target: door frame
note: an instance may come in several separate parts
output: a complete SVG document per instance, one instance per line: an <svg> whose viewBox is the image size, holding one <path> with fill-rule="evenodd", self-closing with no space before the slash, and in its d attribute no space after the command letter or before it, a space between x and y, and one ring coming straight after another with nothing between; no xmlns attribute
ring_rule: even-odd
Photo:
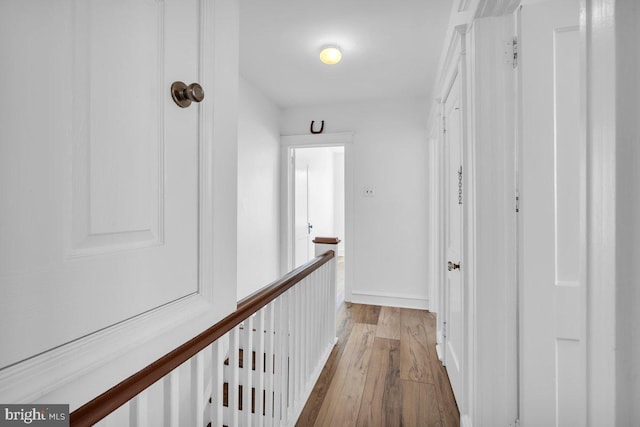
<svg viewBox="0 0 640 427"><path fill-rule="evenodd" d="M281 214L281 274L285 274L293 268L294 258L295 221L294 214L294 166L292 162L292 150L296 148L344 147L345 225L345 258L350 261L345 262L345 301L351 301L354 278L354 269L348 265L354 258L353 254L354 242L354 223L353 214L354 210L353 161L353 132L342 132L341 133L286 135L281 136L281 195L280 200Z"/></svg>
<svg viewBox="0 0 640 427"><path fill-rule="evenodd" d="M455 80L459 78L460 104L462 109L461 120L461 162L463 170L463 200L461 218L462 225L461 236L461 278L465 311L464 318L465 330L463 339L465 348L461 358L463 376L462 396L457 398L462 425L471 425L475 385L475 363L477 352L475 342L476 332L475 316L475 253L474 248L475 222L473 213L475 212L475 194L472 177L474 173L473 161L474 157L473 148L470 139L470 102L468 90L467 60L466 56L468 29L466 25L455 26L445 59L442 77L439 83L440 139L438 143L438 160L444 165L446 149L444 142L445 117L444 104ZM437 353L446 367L446 322L448 318L447 308L448 294L446 284L446 237L444 233L439 236L438 250L441 254L438 269L438 305L440 312L437 335ZM439 230L446 230L446 212L445 207L447 186L446 167L439 167L438 189L439 217Z"/></svg>
<svg viewBox="0 0 640 427"><path fill-rule="evenodd" d="M431 121L431 129L437 129L437 134L430 137L433 147L431 163L436 175L432 224L436 243L432 257L434 284L434 309L438 314L437 353L446 366L444 347L443 324L447 317L446 306L445 210L444 206L445 182L443 132L443 103L455 72L460 73L463 137L462 154L463 176L463 226L462 279L464 283L466 319L464 392L459 403L461 425L468 426L476 423L501 425L514 422L517 417L517 344L515 278L515 208L515 159L513 155L513 89L511 85L512 65L509 61L508 42L512 41L509 23L513 16L506 12L502 16L485 18L480 22L455 27L438 86L438 111ZM492 298L509 301L508 307L491 310ZM498 359L503 376L499 382L491 369Z"/></svg>
<svg viewBox="0 0 640 427"><path fill-rule="evenodd" d="M582 70L586 75L586 101L587 117L586 134L587 167L586 245L587 269L586 274L587 296L587 425L616 425L626 414L617 414L617 403L626 392L618 384L619 379L630 372L619 372L620 355L619 330L615 320L618 315L627 322L624 311L619 314L616 299L619 292L617 262L617 210L623 208L625 201L617 198L617 175L618 129L617 102L618 78L622 88L627 78L636 80L635 76L624 77L617 72L621 60L616 58L617 30L625 30L617 16L626 5L614 0L581 0L580 15ZM638 55L632 50L625 50L624 54L627 58Z"/></svg>
<svg viewBox="0 0 640 427"><path fill-rule="evenodd" d="M467 263L466 243L467 237L465 232L467 228L465 221L465 210L467 191L467 186L463 185L461 194L464 201L461 206L458 225L451 223L450 200L452 188L450 180L455 180L454 171L450 169L451 165L451 141L447 136L450 132L450 122L447 112L447 105L456 85L458 103L460 111L459 124L459 162L462 169L462 181L466 179L466 171L464 167L465 135L465 126L467 107L463 94L463 86L462 59L460 59L454 67L442 99L442 107L444 123L443 140L442 148L444 157L443 170L443 202L445 227L443 236L444 248L444 263L459 261L461 271L454 273L459 275L463 311L461 321L463 329L463 336L459 338L462 343L462 347L455 350L462 350L458 353L461 379L461 396L455 396L459 407L466 407L468 390L465 385L467 377L468 357L467 347L469 342L468 337L468 319L469 313L467 304L468 298L467 281L465 275ZM445 325L450 324L450 305L451 295L450 276L451 272L445 271L445 278L442 283L443 285L442 294L444 298L442 310L444 317ZM460 228L460 238L458 250L458 260L451 258L450 247L447 242L450 231L456 226ZM450 365L447 355L447 351L451 356L450 335L450 327L446 326L444 330L443 343L443 364L446 366Z"/></svg>
<svg viewBox="0 0 640 427"><path fill-rule="evenodd" d="M618 314L616 300L618 291L616 252L618 244L616 230L617 209L621 208L623 202L616 198L617 179L616 158L618 147L617 135L616 96L619 61L616 57L616 31L620 24L617 14L620 7L619 0L581 0L580 26L583 61L581 65L587 74L586 97L588 119L587 130L587 244L587 382L588 422L593 425L615 425L617 397L621 390L616 380L620 362L616 351L617 335L616 318L626 313ZM442 232L443 223L442 200L442 148L440 144L442 132L442 113L440 99L436 101L429 118L430 141L432 145L431 164L434 173L431 229L434 240L431 257L433 285L431 285L433 296L431 309L440 314L442 307L441 289L444 271ZM440 76L434 85L436 97L440 95L450 63L456 32L460 32L459 25L471 28L477 19L492 16L510 16L521 2L508 0L493 0L474 2L460 0L456 2L445 40L443 55L440 61ZM438 354L442 359L441 315L438 319ZM461 425L468 425L471 420L479 421L475 415L470 420L461 412ZM484 384L482 380L476 383L479 388ZM634 52L625 51L629 55L638 55ZM473 55L473 46L468 46Z"/></svg>

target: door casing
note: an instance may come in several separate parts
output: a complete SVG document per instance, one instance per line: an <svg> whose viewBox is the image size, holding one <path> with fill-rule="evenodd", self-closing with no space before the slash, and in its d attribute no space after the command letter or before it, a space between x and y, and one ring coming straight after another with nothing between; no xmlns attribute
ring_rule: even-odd
<svg viewBox="0 0 640 427"><path fill-rule="evenodd" d="M354 193L353 186L353 133L349 132L341 133L316 134L308 135L287 135L281 137L281 213L281 228L282 232L281 245L281 275L293 269L294 259L295 220L294 211L294 165L292 161L292 151L296 148L329 147L344 146L345 188L345 234L344 239L347 243L345 247L345 258L353 261L353 224L353 197ZM350 302L353 280L353 270L346 262L345 267L345 300Z"/></svg>

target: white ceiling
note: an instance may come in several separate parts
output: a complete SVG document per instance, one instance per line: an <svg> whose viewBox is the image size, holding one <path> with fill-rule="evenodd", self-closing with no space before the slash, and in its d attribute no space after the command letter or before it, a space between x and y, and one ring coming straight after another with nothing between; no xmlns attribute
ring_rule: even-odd
<svg viewBox="0 0 640 427"><path fill-rule="evenodd" d="M281 108L324 104L349 103L384 99L430 96L452 4L450 0L293 0L240 0L240 73L249 81L259 88ZM343 50L343 59L339 64L331 66L321 63L318 57L321 47L328 44L337 44Z"/></svg>

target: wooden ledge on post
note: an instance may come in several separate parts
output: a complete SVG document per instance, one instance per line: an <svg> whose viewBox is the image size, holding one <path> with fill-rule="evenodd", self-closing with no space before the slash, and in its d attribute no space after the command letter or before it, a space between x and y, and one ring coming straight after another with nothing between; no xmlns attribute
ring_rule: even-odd
<svg viewBox="0 0 640 427"><path fill-rule="evenodd" d="M315 257L321 255L330 250L334 252L335 257L330 261L332 266L331 278L332 282L331 287L331 294L330 298L334 301L336 301L337 267L337 263L338 245L341 240L337 237L315 237L313 241L315 245ZM336 331L336 338L337 336L336 316L333 316L332 322L334 331ZM336 315L338 308L336 305Z"/></svg>
<svg viewBox="0 0 640 427"><path fill-rule="evenodd" d="M328 250L333 250L337 257L337 247L341 240L337 237L315 237L313 241L315 245L315 256L322 254Z"/></svg>

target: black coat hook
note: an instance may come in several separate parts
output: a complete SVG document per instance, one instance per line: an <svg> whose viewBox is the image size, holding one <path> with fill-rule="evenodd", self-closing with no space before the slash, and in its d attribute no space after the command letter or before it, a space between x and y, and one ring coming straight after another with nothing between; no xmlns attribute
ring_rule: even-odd
<svg viewBox="0 0 640 427"><path fill-rule="evenodd" d="M323 132L324 128L324 120L321 121L321 126L320 130L316 131L314 129L314 121L311 122L310 128L310 132L313 134L319 134Z"/></svg>

